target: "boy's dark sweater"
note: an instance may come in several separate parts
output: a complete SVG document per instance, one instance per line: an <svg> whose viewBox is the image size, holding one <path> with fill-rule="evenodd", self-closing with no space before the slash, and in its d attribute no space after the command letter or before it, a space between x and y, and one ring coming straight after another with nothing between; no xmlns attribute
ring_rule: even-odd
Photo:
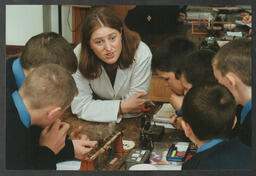
<svg viewBox="0 0 256 176"><path fill-rule="evenodd" d="M226 141L224 141L204 151L197 153L191 158L183 164L182 169L183 170L218 170L222 169L225 170L229 170L229 169L233 170L252 169L252 155L251 148L241 142L239 138L233 138L233 139Z"/></svg>
<svg viewBox="0 0 256 176"><path fill-rule="evenodd" d="M15 77L13 73L12 67L13 63L18 57L12 57L6 60L6 97L11 96L12 93L16 90L18 90L18 87L16 83ZM68 139L68 135L65 142L65 146L60 152L57 156L57 161L61 161L74 159L74 150L73 143L72 141ZM31 128L30 130L32 131L31 136L32 142L35 144L39 144L39 139L42 128L41 128L37 126L31 126Z"/></svg>
<svg viewBox="0 0 256 176"><path fill-rule="evenodd" d="M20 169L18 170L25 169L56 169L56 157L54 153L50 149L46 147L42 147L33 143L32 138L33 133L31 128L26 128L21 121L17 110L15 106L11 96L6 96L6 103L7 106L6 111L6 168L8 169L15 170Z"/></svg>

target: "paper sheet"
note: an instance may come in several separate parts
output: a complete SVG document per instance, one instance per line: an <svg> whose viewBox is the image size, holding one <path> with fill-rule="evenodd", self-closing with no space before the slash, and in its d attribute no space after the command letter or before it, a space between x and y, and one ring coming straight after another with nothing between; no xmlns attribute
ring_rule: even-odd
<svg viewBox="0 0 256 176"><path fill-rule="evenodd" d="M242 32L227 32L228 37L229 36L242 37Z"/></svg>
<svg viewBox="0 0 256 176"><path fill-rule="evenodd" d="M241 20L236 20L235 23L238 24L242 25L246 25L251 28L252 28L252 23L245 23Z"/></svg>
<svg viewBox="0 0 256 176"><path fill-rule="evenodd" d="M175 113L175 110L170 103L164 103L161 108L156 114L158 117L169 117L171 113Z"/></svg>
<svg viewBox="0 0 256 176"><path fill-rule="evenodd" d="M229 42L231 41L217 41L218 46L221 47L228 43Z"/></svg>
<svg viewBox="0 0 256 176"><path fill-rule="evenodd" d="M163 123L155 122L151 121L151 125L156 124L154 125L160 126L164 126L166 128L172 129L176 129L172 124L168 123Z"/></svg>
<svg viewBox="0 0 256 176"><path fill-rule="evenodd" d="M75 160L71 160L73 161L68 161L60 162L56 164L56 170L80 170L81 162L82 161Z"/></svg>

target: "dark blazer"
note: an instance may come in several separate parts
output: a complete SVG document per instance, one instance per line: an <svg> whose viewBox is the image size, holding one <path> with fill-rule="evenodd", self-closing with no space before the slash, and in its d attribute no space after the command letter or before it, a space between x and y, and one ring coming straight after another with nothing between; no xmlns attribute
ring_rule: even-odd
<svg viewBox="0 0 256 176"><path fill-rule="evenodd" d="M13 62L18 58L16 57L12 57L8 59L7 58L6 65L6 95L12 94L15 90L19 90L18 89L14 75L12 70L12 66Z"/></svg>
<svg viewBox="0 0 256 176"><path fill-rule="evenodd" d="M252 143L252 126L251 113L251 109L248 114L246 116L244 121L242 125L240 125L238 131L239 129L239 131L238 135L243 143L251 147Z"/></svg>
<svg viewBox="0 0 256 176"><path fill-rule="evenodd" d="M12 66L13 62L18 58L16 57L10 57L6 62L6 78L9 78L7 79L6 80L6 97L11 96L12 93L16 90L18 90L18 86L17 86L15 78L13 73ZM74 159L74 150L73 143L72 141L68 139L68 135L65 142L65 146L60 152L57 156L57 161L61 161ZM38 145L39 147L39 139L42 128L41 128L37 126L31 126L30 131L32 131L32 133L30 135L33 145Z"/></svg>
<svg viewBox="0 0 256 176"><path fill-rule="evenodd" d="M241 105L237 105L236 110L237 123L236 124L232 131L232 137L234 137L238 136L239 132L240 120L241 116L240 118L241 115L241 113L243 106Z"/></svg>
<svg viewBox="0 0 256 176"><path fill-rule="evenodd" d="M18 170L25 169L56 169L56 163L57 159L54 153L48 148L33 144L32 137L32 132L31 128L26 128L22 123L19 117L19 115L13 101L10 95L6 97L6 168L8 169L15 170L20 169Z"/></svg>
<svg viewBox="0 0 256 176"><path fill-rule="evenodd" d="M252 169L252 155L251 148L241 142L239 138L233 138L233 139L226 141L224 141L204 151L197 153L191 158L183 164L182 169L183 170L221 170L219 169L226 170L237 170L248 169L246 170Z"/></svg>
<svg viewBox="0 0 256 176"><path fill-rule="evenodd" d="M241 114L241 113L243 106L239 105L238 104L236 114L237 118L237 122L235 128L234 128L232 133L232 137L236 137L239 136L242 142L247 145L251 147L252 139L252 128L251 113L251 109L246 116L244 121L242 125L240 124Z"/></svg>

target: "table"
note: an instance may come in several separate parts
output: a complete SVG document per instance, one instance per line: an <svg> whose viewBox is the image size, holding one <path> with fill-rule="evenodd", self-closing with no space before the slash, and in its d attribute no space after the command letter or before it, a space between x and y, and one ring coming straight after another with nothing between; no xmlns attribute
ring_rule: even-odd
<svg viewBox="0 0 256 176"><path fill-rule="evenodd" d="M68 133L70 133L79 126L83 126L83 128L82 133L87 135L91 140L100 140L105 138L111 135L115 132L118 131L122 131L123 133L123 140L131 140L135 142L135 147L138 148L140 147L140 142L141 120L141 116L134 118L124 119L119 123L109 123L95 122L91 122L80 119L77 118L76 115L72 114L70 107L64 114L62 117L62 120L70 124L71 127ZM170 141L189 141L184 134L184 132L180 130L172 129L165 129L165 133L162 138L161 141L165 142ZM118 165L110 167L104 166L104 168L102 163L102 166L97 169L102 170L124 170L124 166L125 158L126 155L121 158L121 156ZM160 104L159 102L156 107L150 111L151 116L158 108L159 108ZM103 164L106 165L106 163Z"/></svg>
<svg viewBox="0 0 256 176"><path fill-rule="evenodd" d="M93 122L87 121L77 118L77 116L71 112L70 108L65 111L65 112L62 117L62 120L70 124L70 128L68 133L70 133L80 125L84 127L83 128L82 133L87 135L91 140L98 140L106 137L112 134L116 131L123 131L123 139L126 140L131 140L135 141L137 147L138 145L139 147L139 140L141 128L141 116L133 118L124 119L119 123L113 123ZM183 131L174 129L165 129L165 133L162 139L164 141L190 141L186 137ZM161 105L163 103L156 103L156 107L150 111L150 115L153 115L158 109Z"/></svg>

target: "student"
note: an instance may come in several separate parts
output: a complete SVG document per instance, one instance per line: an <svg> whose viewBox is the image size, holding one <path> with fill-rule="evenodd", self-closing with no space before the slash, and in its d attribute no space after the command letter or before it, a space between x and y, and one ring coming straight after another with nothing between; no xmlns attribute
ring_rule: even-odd
<svg viewBox="0 0 256 176"><path fill-rule="evenodd" d="M21 57L13 57L8 59L6 63L6 77L9 79L6 79L6 96L10 96L13 92L19 89L26 78L29 74L33 70L41 65L49 63L54 63L62 66L70 72L68 73L74 73L77 69L77 59L70 44L61 36L53 32L39 34L30 38L26 44L22 53ZM78 138L83 139L87 139L85 135L79 134L83 127L80 127L70 134L70 139L66 138L65 146L58 156L58 161L66 160L74 158L74 154L78 160L83 157L87 150L78 143L73 140ZM38 143L38 141L42 128L37 126L32 126L31 128L33 136L34 143Z"/></svg>
<svg viewBox="0 0 256 176"><path fill-rule="evenodd" d="M71 105L72 112L82 119L90 121L105 122L120 122L121 118L126 118L139 116L144 104L149 101L145 96L149 90L151 78L151 71L150 67L152 55L147 45L141 41L138 34L128 29L119 16L113 12L109 7L92 7L88 12L83 20L82 35L82 43L77 46L74 50L79 60L79 70L73 75L79 90L78 96L75 97Z"/></svg>
<svg viewBox="0 0 256 176"><path fill-rule="evenodd" d="M66 135L69 125L66 123L55 119L58 119L70 105L73 98L77 93L77 89L74 81L71 75L63 68L55 64L45 64L39 67L30 73L18 91L16 89L11 95L7 95L6 122L6 163L7 169L56 169L57 154L64 148ZM41 133L38 145L33 142L32 136L33 131L31 129L32 126L39 126L44 129ZM97 142L87 142L80 140L75 140L76 144L78 142L81 146L85 146L88 153Z"/></svg>
<svg viewBox="0 0 256 176"><path fill-rule="evenodd" d="M218 51L216 55L213 59L212 64L215 76L219 82L228 88L235 98L237 104L243 106L240 117L238 127L238 135L245 144L251 146L252 127L251 116L251 109L252 105L251 101L252 93L252 63L251 54L252 44L251 40L245 39L238 39L230 42Z"/></svg>
<svg viewBox="0 0 256 176"><path fill-rule="evenodd" d="M183 65L181 69L181 83L184 89L184 94L186 94L189 89L194 86L210 82L216 83L217 81L214 75L213 70L211 64L211 62L213 58L216 53L214 51L206 49L201 49L203 50L196 51L188 55L186 61Z"/></svg>
<svg viewBox="0 0 256 176"><path fill-rule="evenodd" d="M194 43L185 38L181 37L177 37L173 38L169 38L157 49L152 58L152 70L156 72L160 77L166 81L167 85L172 91L173 93L170 98L170 101L173 106L178 111L181 107L182 102L184 93L184 89L181 84L180 79L181 74L180 71L181 66L186 62L185 60L185 56L195 50L196 50L196 47ZM177 104L175 100L179 100L177 102Z"/></svg>
<svg viewBox="0 0 256 176"><path fill-rule="evenodd" d="M189 90L189 89L193 87L201 84L212 83L217 83L217 81L214 75L213 70L211 64L211 62L215 54L215 52L211 50L206 49L202 49L202 50L195 51L186 56L186 61L181 67L181 75L180 80L181 84L184 89L184 94L186 94ZM179 120L177 120L178 116L174 115L172 115L171 122L177 129L182 129L181 126L182 117L181 116Z"/></svg>
<svg viewBox="0 0 256 176"><path fill-rule="evenodd" d="M185 96L182 107L183 113L183 117L182 126L185 133L188 138L197 145L198 148L196 154L194 155L182 165L182 170L231 170L252 169L252 164L251 149L246 145L241 142L239 138L228 139L236 122L235 114L236 112L236 103L234 98L227 88L218 84L210 84L206 85L192 87Z"/></svg>
<svg viewBox="0 0 256 176"><path fill-rule="evenodd" d="M211 64L212 60L216 53L214 51L206 49L201 49L201 50L193 52L187 56L186 63L182 66L181 71L182 72L181 77L181 83L184 88L184 94L192 87L198 85L207 83L211 83L217 82L217 81L214 75L212 66ZM171 122L176 128L181 129L181 123L180 123L182 119L176 120L177 116L172 115ZM240 115L241 111L241 107L237 105L237 112L238 116ZM237 132L237 126L233 129L234 133L238 133ZM234 134L232 135L235 136Z"/></svg>
<svg viewBox="0 0 256 176"><path fill-rule="evenodd" d="M25 45L24 49L20 57L13 57L8 59L6 65L6 72L8 79L6 79L6 85L7 92L11 93L21 87L21 85L24 81L27 75L34 69L43 64L52 63L58 64L62 66L67 69L70 73L74 73L77 69L77 60L72 48L70 44L60 35L56 33L52 32L48 32L46 33L42 33L32 37L28 41Z"/></svg>
<svg viewBox="0 0 256 176"><path fill-rule="evenodd" d="M183 100L184 93L184 89L182 85L181 84L180 78L181 74L181 66L186 62L186 58L185 56L192 52L196 50L196 47L194 43L185 38L181 37L176 37L174 38L168 38L155 52L152 58L152 64L151 66L153 71L157 73L160 77L166 81L166 86L168 86L173 93L170 96L170 102L174 108L177 112L178 116L181 116L181 107Z"/></svg>

